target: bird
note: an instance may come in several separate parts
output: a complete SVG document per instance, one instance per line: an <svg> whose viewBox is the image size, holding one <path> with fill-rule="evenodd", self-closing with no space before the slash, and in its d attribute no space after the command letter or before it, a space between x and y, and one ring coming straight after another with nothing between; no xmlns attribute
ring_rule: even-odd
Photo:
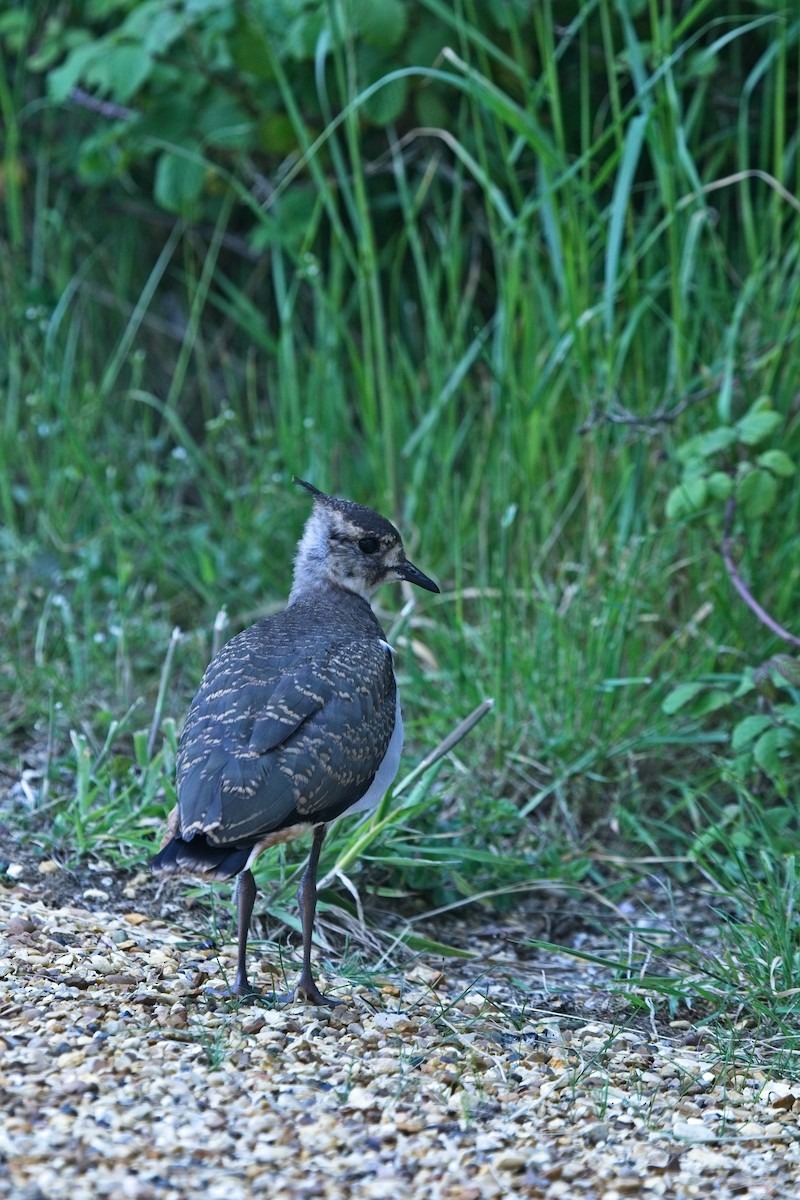
<svg viewBox="0 0 800 1200"><path fill-rule="evenodd" d="M176 761L177 803L169 817L162 847L150 863L155 874L186 874L210 881L237 879L237 966L231 996L247 999L259 995L247 974L247 939L257 891L252 866L264 850L312 830L311 850L297 890L302 932L302 966L296 987L287 995L272 998L333 1006L338 1002L320 992L312 971L311 955L320 853L329 823L343 815L369 811L379 803L397 774L403 740L403 725L393 665L394 653L370 604L372 593L387 581L404 581L436 594L440 587L407 559L400 533L389 520L359 503L325 494L308 481L292 477L314 500L295 554L292 585L285 610L262 619L229 640L210 662L192 702L180 737Z"/></svg>

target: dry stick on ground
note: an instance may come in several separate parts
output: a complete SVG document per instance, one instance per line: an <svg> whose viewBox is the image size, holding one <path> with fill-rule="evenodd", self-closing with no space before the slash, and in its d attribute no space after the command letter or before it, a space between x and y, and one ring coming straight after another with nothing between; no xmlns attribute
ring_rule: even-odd
<svg viewBox="0 0 800 1200"><path fill-rule="evenodd" d="M800 647L800 639L784 628L767 613L754 597L743 579L733 558L732 549L732 529L736 508L736 498L732 496L727 500L722 545L721 550L726 570L736 591L761 622L777 636L792 645Z"/></svg>

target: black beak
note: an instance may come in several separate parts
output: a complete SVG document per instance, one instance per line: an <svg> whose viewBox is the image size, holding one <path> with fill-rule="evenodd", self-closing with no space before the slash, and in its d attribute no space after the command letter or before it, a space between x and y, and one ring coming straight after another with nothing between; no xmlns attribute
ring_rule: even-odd
<svg viewBox="0 0 800 1200"><path fill-rule="evenodd" d="M431 592L437 593L441 592L436 583L428 577L409 561L405 560L401 563L396 565L393 569L398 577Z"/></svg>

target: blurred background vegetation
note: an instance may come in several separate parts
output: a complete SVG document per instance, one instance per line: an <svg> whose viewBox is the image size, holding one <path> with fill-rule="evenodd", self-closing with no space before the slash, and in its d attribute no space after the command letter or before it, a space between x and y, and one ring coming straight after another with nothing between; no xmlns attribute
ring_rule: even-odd
<svg viewBox="0 0 800 1200"><path fill-rule="evenodd" d="M51 4L29 0L0 14L0 105L3 110L0 503L3 767L18 823L64 859L84 852L143 862L171 799L175 730L228 613L228 633L282 604L307 503L290 482L292 472L379 509L399 524L413 559L440 582L443 595L407 606L387 588L377 602L400 647L409 768L487 694L495 709L439 770L406 789L372 839L345 823L328 848L329 861L387 896L414 893L432 906L545 878L614 892L647 870L714 881L747 914L780 910L775 987L800 965L793 911L800 735L797 646L764 625L734 587L721 550L772 620L799 636L798 339L800 328L800 21L795 6L734 0L504 0L89 0ZM279 914L293 851L262 867Z"/></svg>

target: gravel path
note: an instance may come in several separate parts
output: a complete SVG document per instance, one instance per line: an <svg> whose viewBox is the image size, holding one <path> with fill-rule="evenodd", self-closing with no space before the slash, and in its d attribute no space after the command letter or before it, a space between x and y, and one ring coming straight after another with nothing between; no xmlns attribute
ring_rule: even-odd
<svg viewBox="0 0 800 1200"><path fill-rule="evenodd" d="M168 923L138 911L102 911L84 897L72 907L18 881L0 887L0 1197L23 1200L93 1200L98 1197L170 1200L200 1196L210 1200L333 1198L480 1200L491 1197L616 1199L620 1197L795 1197L800 1186L800 1086L728 1061L680 1021L663 1031L625 1010L598 1017L597 975L582 981L574 962L495 964L422 965L361 987L330 976L323 985L348 1002L333 1010L228 1005L209 991L233 965L232 944L217 953ZM547 981L572 973L570 1004Z"/></svg>

